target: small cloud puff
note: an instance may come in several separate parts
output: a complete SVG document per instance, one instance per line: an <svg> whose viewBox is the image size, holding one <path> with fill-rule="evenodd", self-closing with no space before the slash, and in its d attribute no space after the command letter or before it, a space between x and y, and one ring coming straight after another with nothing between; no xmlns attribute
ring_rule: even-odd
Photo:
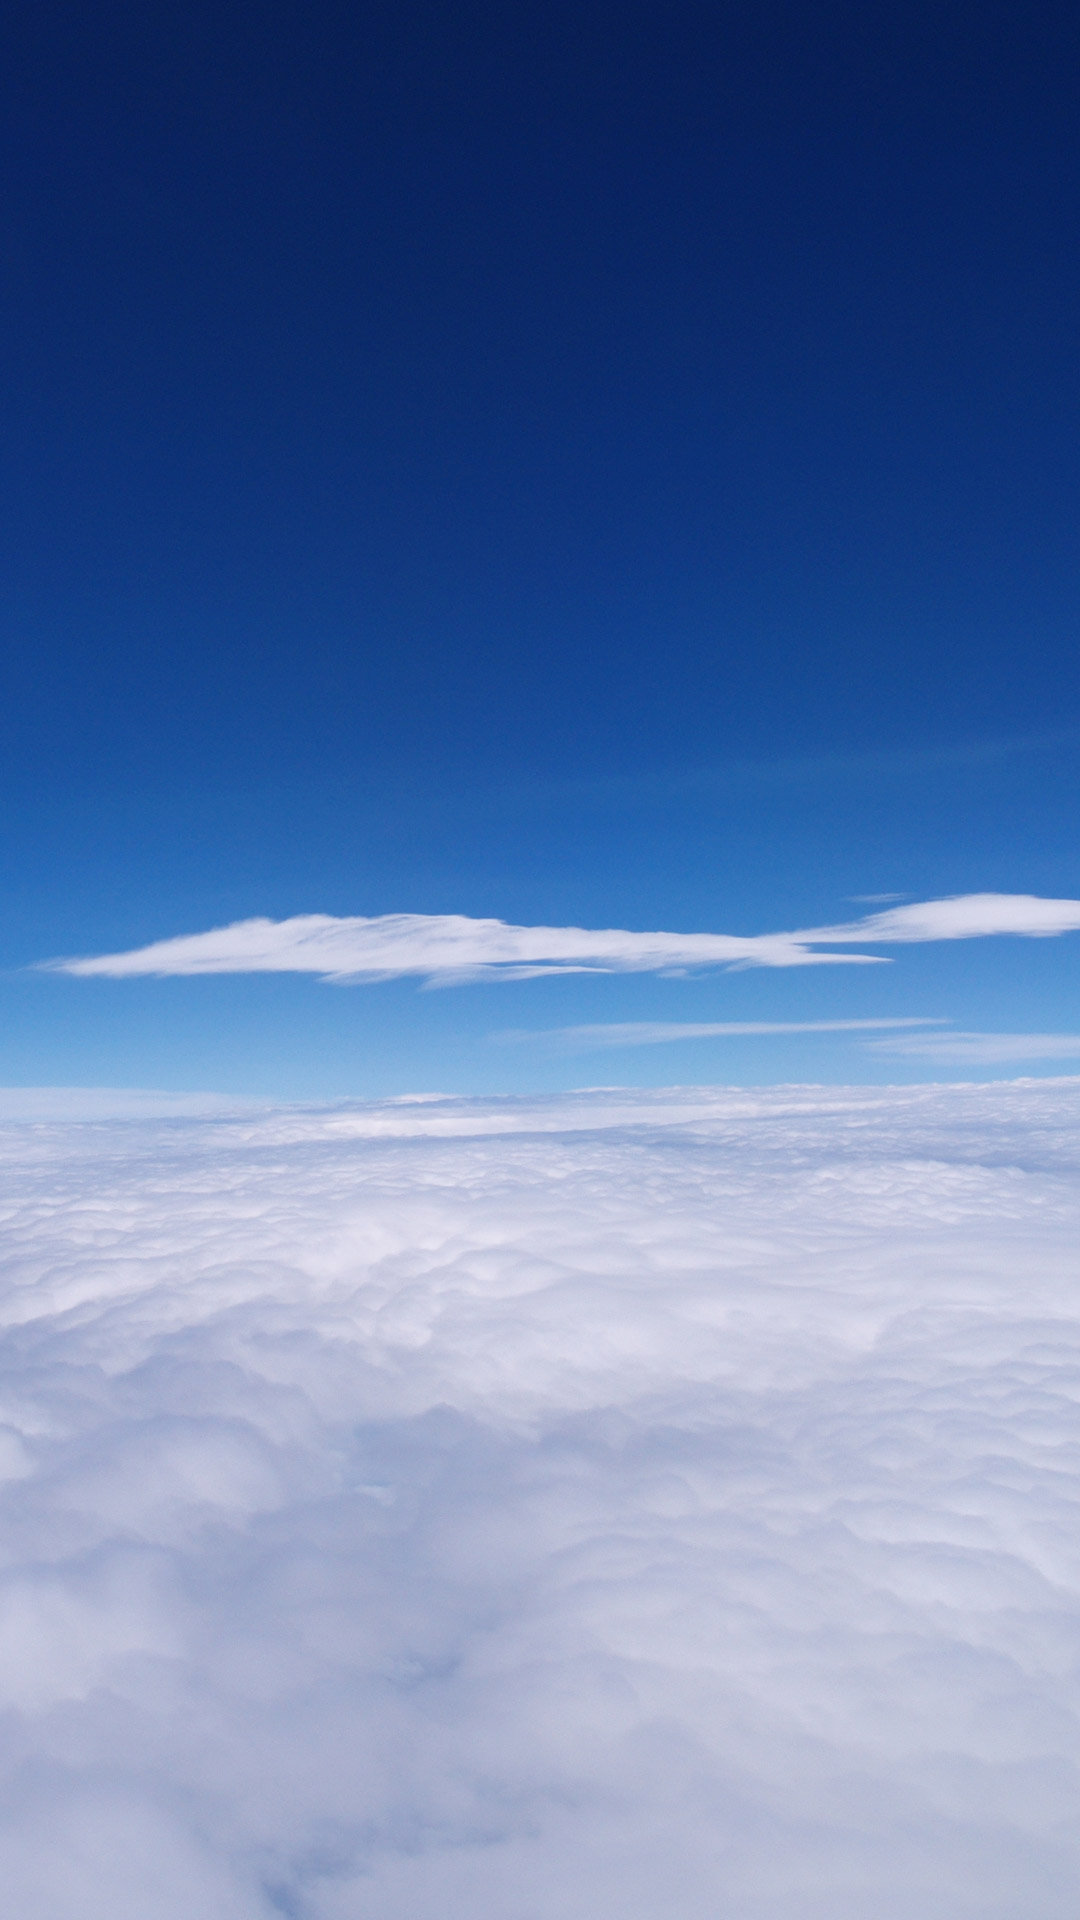
<svg viewBox="0 0 1080 1920"><path fill-rule="evenodd" d="M394 1103L0 1127L5 1203L0 1225L0 1879L18 1920L281 1920L591 1920L599 1912L627 1919L984 1920L989 1914L1073 1920L1080 1894L1080 1551L1076 1524L1080 1379L1080 1080L963 1088L602 1091L552 1099Z"/></svg>

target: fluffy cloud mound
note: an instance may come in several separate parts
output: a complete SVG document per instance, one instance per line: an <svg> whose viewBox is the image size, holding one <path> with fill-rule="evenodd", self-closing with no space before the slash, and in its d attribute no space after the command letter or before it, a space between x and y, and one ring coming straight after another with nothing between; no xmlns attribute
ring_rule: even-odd
<svg viewBox="0 0 1080 1920"><path fill-rule="evenodd" d="M1080 1481L1080 1080L963 1088L590 1093L557 1100L449 1101L5 1126L0 1461L0 1883L18 1920L595 1920L717 1920L1073 1920L1080 1895Z"/></svg>

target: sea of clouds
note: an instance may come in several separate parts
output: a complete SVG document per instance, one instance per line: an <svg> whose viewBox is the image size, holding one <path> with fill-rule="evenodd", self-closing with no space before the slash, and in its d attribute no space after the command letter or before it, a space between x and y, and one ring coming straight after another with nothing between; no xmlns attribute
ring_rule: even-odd
<svg viewBox="0 0 1080 1920"><path fill-rule="evenodd" d="M785 1920L1076 1920L1080 1891L1080 1079L963 1087L595 1092L550 1099L446 1100L63 1120L45 1105L1 1126L0 1887L20 1920Z"/></svg>

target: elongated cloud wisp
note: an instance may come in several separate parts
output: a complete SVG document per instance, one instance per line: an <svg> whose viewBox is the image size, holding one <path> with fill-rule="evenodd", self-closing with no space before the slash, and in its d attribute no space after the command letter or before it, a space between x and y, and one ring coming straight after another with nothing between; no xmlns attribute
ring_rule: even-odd
<svg viewBox="0 0 1080 1920"><path fill-rule="evenodd" d="M487 979L517 980L564 972L663 972L712 967L792 967L827 964L881 964L883 955L822 950L861 944L893 945L975 938L1003 934L1048 937L1080 929L1080 901L1023 895L973 894L896 907L853 922L801 930L746 936L721 933L677 933L513 925L500 920L453 915L393 914L372 917L305 914L278 921L258 917L201 933L162 940L132 951L43 962L45 968L79 976L129 977L300 971L338 982L382 980L411 975L435 984Z"/></svg>
<svg viewBox="0 0 1080 1920"><path fill-rule="evenodd" d="M573 1051L676 1043L693 1040L822 1033L826 1034L934 1027L948 1024L944 1019L913 1017L867 1018L808 1021L676 1022L632 1022L585 1024L549 1029L511 1029L492 1036L507 1042L544 1042Z"/></svg>
<svg viewBox="0 0 1080 1920"><path fill-rule="evenodd" d="M1064 1061L1080 1059L1080 1033L930 1032L892 1036L869 1042L872 1051L896 1057L916 1058L934 1062L993 1066L1055 1059Z"/></svg>

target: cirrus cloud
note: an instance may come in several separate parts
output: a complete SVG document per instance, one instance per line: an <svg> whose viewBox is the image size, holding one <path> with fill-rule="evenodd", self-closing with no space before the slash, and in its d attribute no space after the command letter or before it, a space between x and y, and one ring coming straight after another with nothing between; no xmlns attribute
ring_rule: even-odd
<svg viewBox="0 0 1080 1920"><path fill-rule="evenodd" d="M856 944L894 945L1006 935L1048 937L1080 929L1080 900L986 893L959 896L902 906L832 926L748 936L719 933L683 933L513 925L497 919L451 915L393 914L370 917L305 914L278 921L258 917L201 933L168 938L131 951L40 962L47 969L84 977L164 976L264 972L303 972L337 982L375 981L413 975L435 985L487 979L517 980L565 972L667 972L710 967L791 967L827 964L881 964L885 956L822 950Z"/></svg>
<svg viewBox="0 0 1080 1920"><path fill-rule="evenodd" d="M1080 1058L1080 1033L1005 1033L960 1031L945 1033L904 1034L870 1042L869 1047L876 1052L946 1063L996 1065L1039 1060L1067 1060Z"/></svg>
<svg viewBox="0 0 1080 1920"><path fill-rule="evenodd" d="M632 1022L585 1024L548 1029L509 1029L492 1037L509 1042L546 1042L572 1051L674 1043L701 1039L803 1034L861 1032L889 1029L921 1028L948 1024L943 1018L906 1017L864 1018L806 1021L677 1022Z"/></svg>

